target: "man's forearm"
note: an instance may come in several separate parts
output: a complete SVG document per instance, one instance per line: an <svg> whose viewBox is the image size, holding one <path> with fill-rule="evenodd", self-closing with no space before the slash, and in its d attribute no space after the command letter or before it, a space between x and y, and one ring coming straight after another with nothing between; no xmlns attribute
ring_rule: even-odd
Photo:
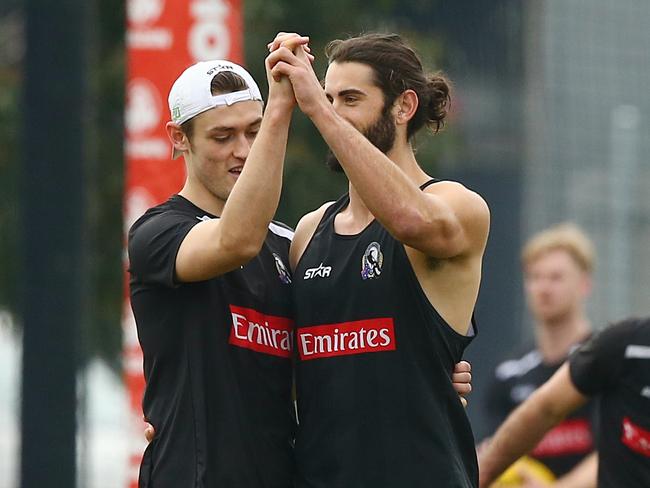
<svg viewBox="0 0 650 488"><path fill-rule="evenodd" d="M520 457L530 451L556 423L560 421L562 417L556 417L549 411L543 408L541 402L536 402L533 396L528 401L518 407L508 418L488 443L483 452L479 454L480 470L480 486L487 486L493 481L509 466Z"/></svg>
<svg viewBox="0 0 650 488"><path fill-rule="evenodd" d="M539 388L509 416L484 449L479 454L480 474L480 487L486 487L519 457L528 452L542 439L546 432L558 423L568 414L586 403L588 399L578 391L571 381L568 364L566 362L546 383Z"/></svg>
<svg viewBox="0 0 650 488"><path fill-rule="evenodd" d="M320 111L319 115L312 119L327 143L343 166L348 177L370 210L375 214L384 214L389 218L393 211L395 216L399 215L399 211L396 207L411 202L421 195L417 187L400 168L383 153L368 141L366 137L336 113L331 106Z"/></svg>
<svg viewBox="0 0 650 488"><path fill-rule="evenodd" d="M238 242L263 242L267 232L268 224L276 212L281 192L283 169L283 163L285 158L289 127L291 118L291 111L280 109L276 110L270 101L265 114L258 134L253 144L241 174L229 197L221 218L222 229L227 227L231 240Z"/></svg>

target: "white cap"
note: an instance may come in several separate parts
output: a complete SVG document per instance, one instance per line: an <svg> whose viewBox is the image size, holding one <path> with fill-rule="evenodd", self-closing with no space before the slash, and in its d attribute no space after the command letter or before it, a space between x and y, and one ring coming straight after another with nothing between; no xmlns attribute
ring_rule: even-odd
<svg viewBox="0 0 650 488"><path fill-rule="evenodd" d="M251 100L262 101L262 97L259 88L250 74L242 67L235 63L225 60L214 60L196 63L188 68L176 79L169 93L168 101L172 122L181 124L198 115L217 106L230 105L238 102ZM248 89L230 93L215 95L211 94L211 83L214 76L223 71L230 71L240 76L246 83ZM176 158L182 153L173 148L172 158Z"/></svg>

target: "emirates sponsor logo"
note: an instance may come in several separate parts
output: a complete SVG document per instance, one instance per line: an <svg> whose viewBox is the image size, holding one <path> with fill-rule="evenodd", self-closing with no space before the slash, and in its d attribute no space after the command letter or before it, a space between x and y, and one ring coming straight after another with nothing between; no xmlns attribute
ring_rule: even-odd
<svg viewBox="0 0 650 488"><path fill-rule="evenodd" d="M291 357L293 347L292 338L293 321L289 318L269 315L264 314L252 309L230 305L232 321L232 326L229 340L230 344L258 352L286 358Z"/></svg>
<svg viewBox="0 0 650 488"><path fill-rule="evenodd" d="M532 452L535 457L550 457L574 454L585 454L594 449L593 440L589 422L584 419L571 419L562 422L546 434Z"/></svg>
<svg viewBox="0 0 650 488"><path fill-rule="evenodd" d="M650 458L650 431L646 430L632 422L628 417L625 417L622 424L623 428L621 442L633 451Z"/></svg>
<svg viewBox="0 0 650 488"><path fill-rule="evenodd" d="M393 318L378 318L373 319L305 327L298 329L298 347L301 360L308 360L320 358L395 350L396 346Z"/></svg>

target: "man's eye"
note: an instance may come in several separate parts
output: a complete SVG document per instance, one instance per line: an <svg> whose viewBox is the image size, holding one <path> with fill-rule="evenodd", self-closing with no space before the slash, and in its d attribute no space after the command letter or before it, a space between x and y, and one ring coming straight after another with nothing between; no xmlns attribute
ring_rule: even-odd
<svg viewBox="0 0 650 488"><path fill-rule="evenodd" d="M358 99L356 97L348 96L349 97L345 97L344 101L349 104L351 103L355 103Z"/></svg>
<svg viewBox="0 0 650 488"><path fill-rule="evenodd" d="M225 142L229 140L231 136L229 135L226 135L222 136L213 136L213 139L218 142Z"/></svg>
<svg viewBox="0 0 650 488"><path fill-rule="evenodd" d="M250 131L248 133L248 137L254 138L255 137L256 137L259 131L259 128L258 130Z"/></svg>

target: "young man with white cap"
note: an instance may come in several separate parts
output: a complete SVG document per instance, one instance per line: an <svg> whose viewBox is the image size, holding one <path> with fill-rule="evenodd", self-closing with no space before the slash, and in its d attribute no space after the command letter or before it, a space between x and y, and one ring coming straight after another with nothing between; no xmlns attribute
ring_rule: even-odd
<svg viewBox="0 0 650 488"><path fill-rule="evenodd" d="M269 77L269 98L264 114L260 90L248 72L231 61L220 60L196 63L181 74L168 94L172 120L166 126L175 157L184 156L188 175L182 190L164 203L148 210L129 230L130 298L143 351L146 388L143 404L145 417L157 430L145 453L140 470L139 487L265 487L286 488L291 486L293 437L295 421L291 397L291 319L288 262L291 229L271 221L279 200L288 131L295 100L288 80L276 81ZM295 45L306 44L306 38L299 38Z"/></svg>

